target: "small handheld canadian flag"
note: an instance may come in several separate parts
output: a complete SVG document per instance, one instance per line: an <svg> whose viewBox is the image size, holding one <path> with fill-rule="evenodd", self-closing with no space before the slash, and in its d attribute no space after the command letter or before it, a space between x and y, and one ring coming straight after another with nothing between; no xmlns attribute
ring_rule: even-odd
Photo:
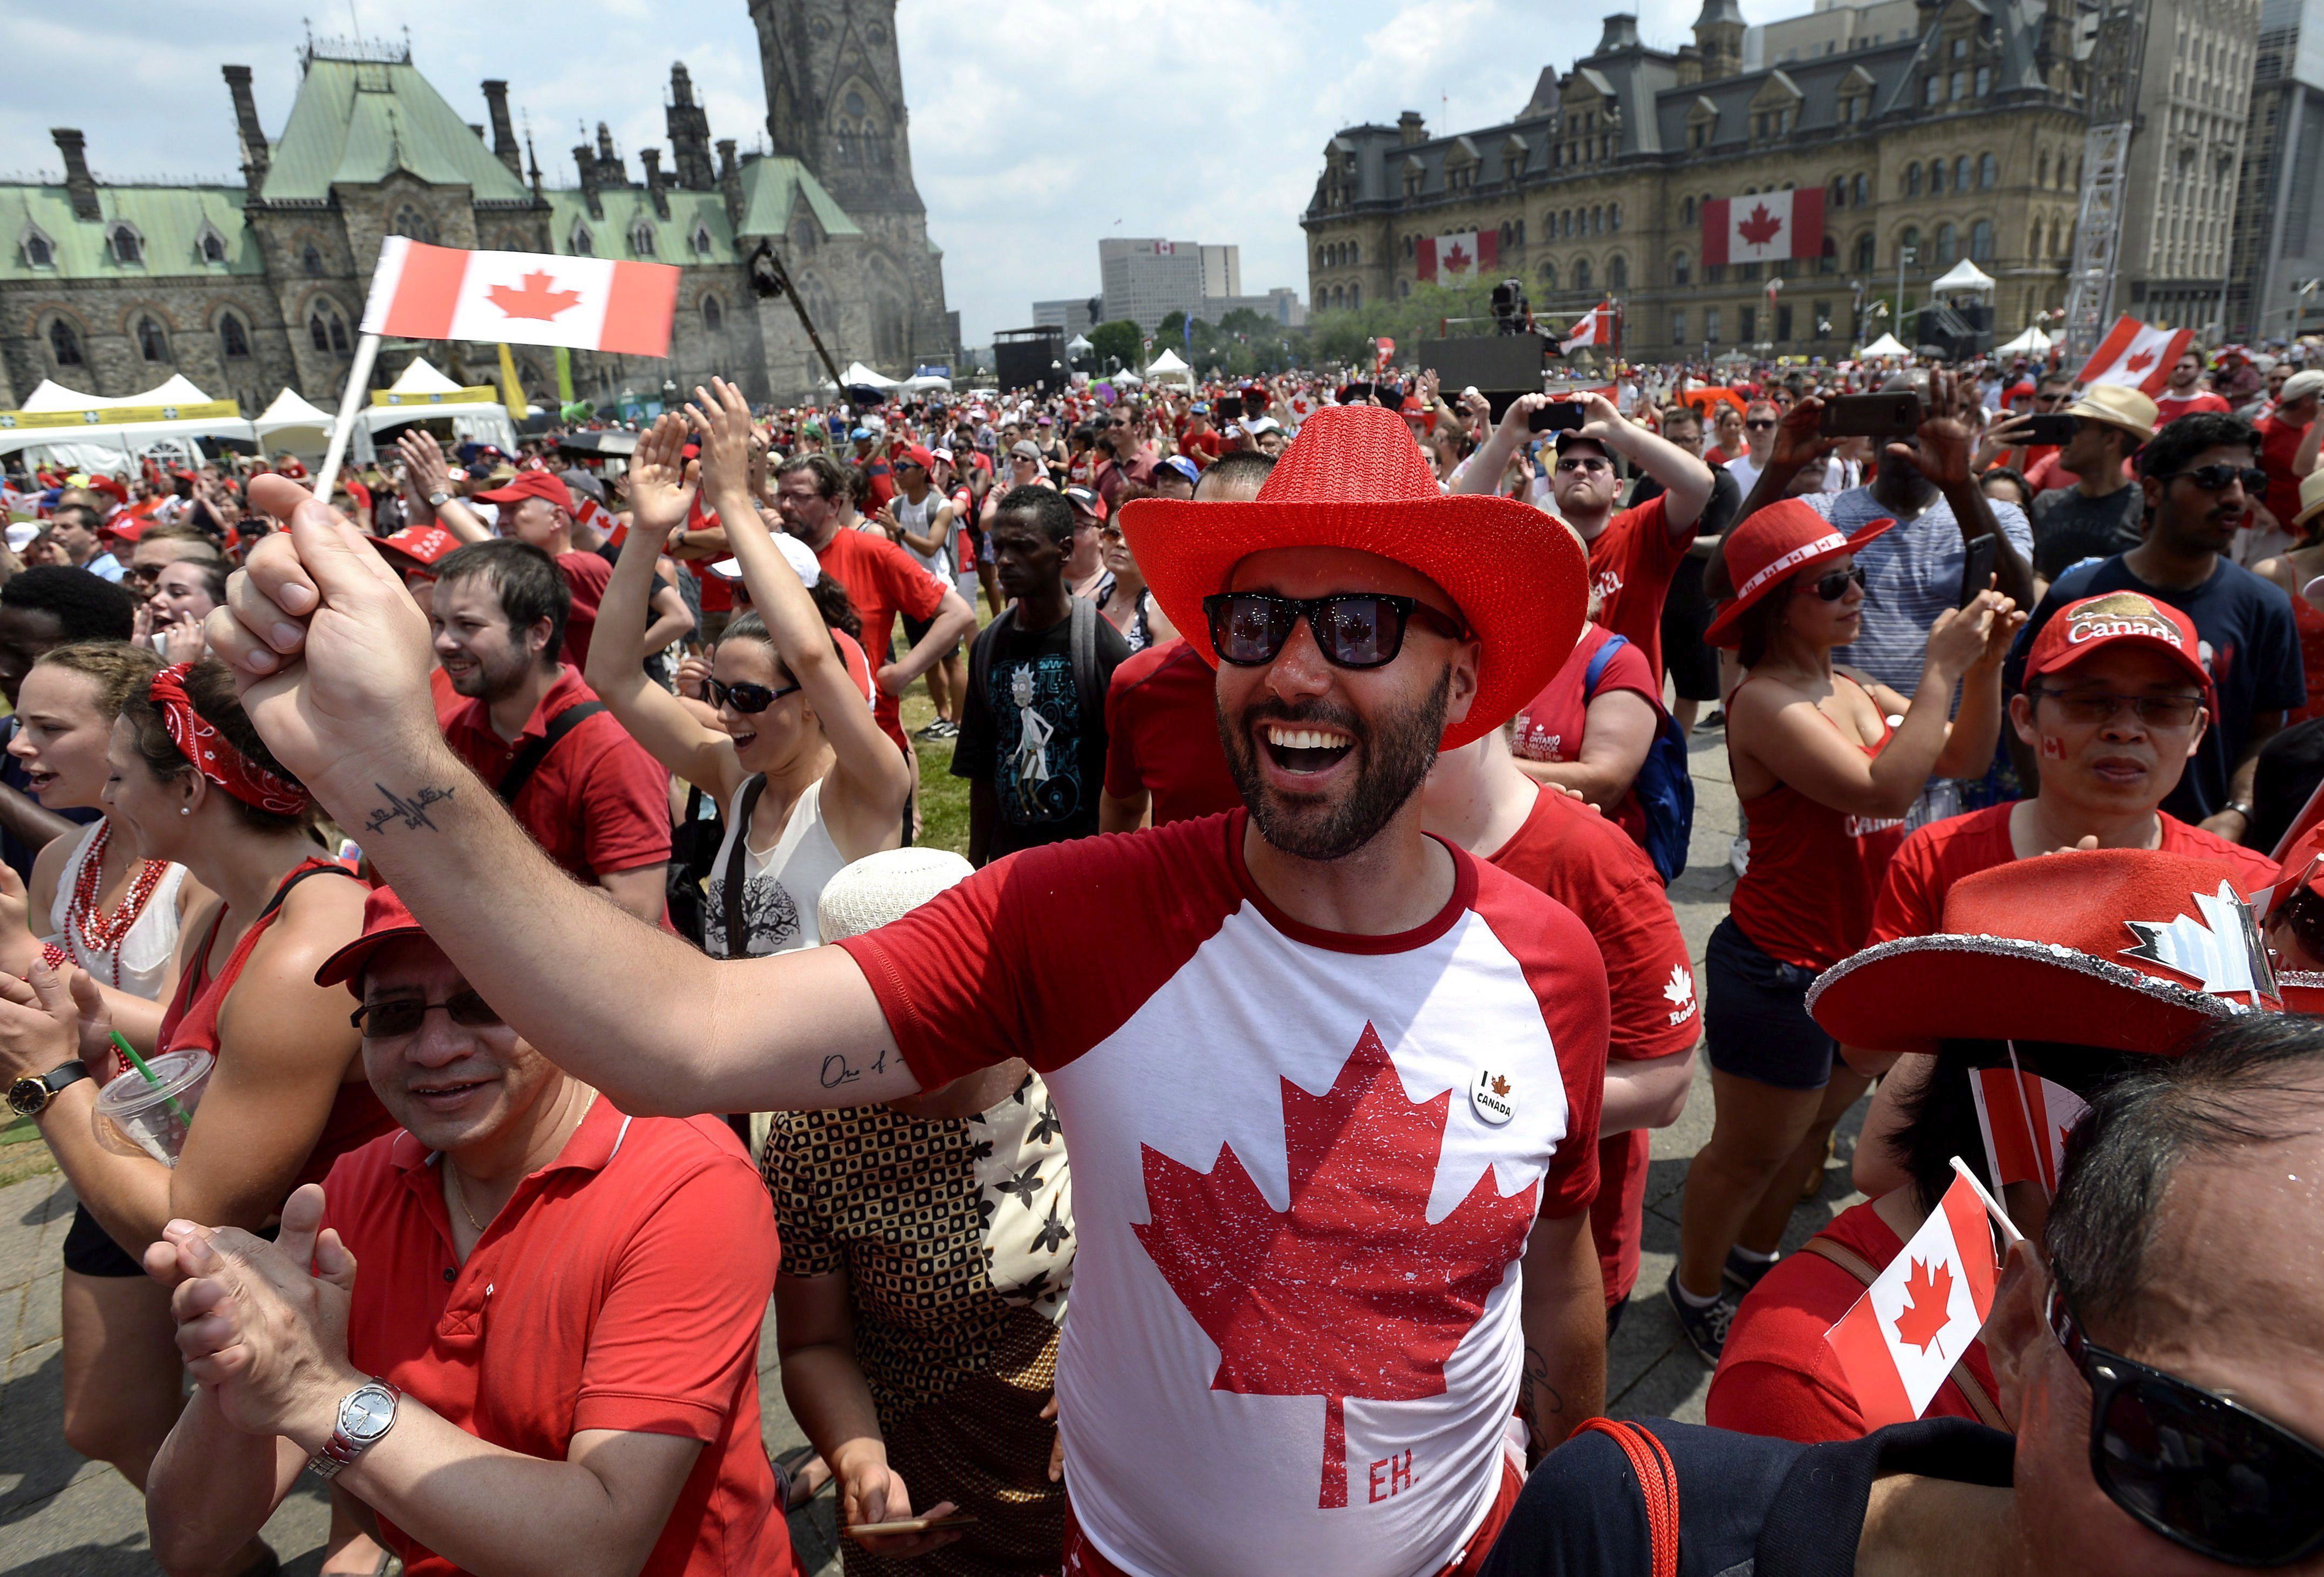
<svg viewBox="0 0 2324 1577"><path fill-rule="evenodd" d="M2012 1065L1972 1069L1971 1091L1990 1173L1997 1185L2036 1182L2050 1194L2054 1194L2068 1136L2089 1107L2074 1092Z"/></svg>
<svg viewBox="0 0 2324 1577"><path fill-rule="evenodd" d="M1998 1268L1987 1220L1989 1212L2014 1241L2016 1231L1959 1158L1953 1160L1956 1177L1936 1210L1826 1337L1853 1389L1868 1430L1920 1418L1982 1326L1995 1299Z"/></svg>

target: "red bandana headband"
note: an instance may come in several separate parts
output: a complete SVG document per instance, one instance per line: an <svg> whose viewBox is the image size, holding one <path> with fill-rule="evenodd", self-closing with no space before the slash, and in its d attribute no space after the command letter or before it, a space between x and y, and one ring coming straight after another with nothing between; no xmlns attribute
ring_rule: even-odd
<svg viewBox="0 0 2324 1577"><path fill-rule="evenodd" d="M215 726L200 717L192 704L183 681L192 664L181 663L161 669L151 681L150 693L173 743L204 777L245 804L276 814L295 816L306 811L312 801L301 784L250 761L220 735Z"/></svg>

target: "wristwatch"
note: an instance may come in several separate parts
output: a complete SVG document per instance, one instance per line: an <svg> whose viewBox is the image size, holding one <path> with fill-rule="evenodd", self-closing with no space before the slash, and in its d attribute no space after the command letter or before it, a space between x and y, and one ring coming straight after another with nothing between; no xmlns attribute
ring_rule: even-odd
<svg viewBox="0 0 2324 1577"><path fill-rule="evenodd" d="M2246 800L2230 800L2222 808L2243 816L2247 824L2253 819L2255 807L2251 802Z"/></svg>
<svg viewBox="0 0 2324 1577"><path fill-rule="evenodd" d="M330 1439L309 1459L307 1468L321 1480L330 1480L388 1434L394 1424L401 1392L388 1382L374 1379L350 1392L339 1404L337 1425Z"/></svg>
<svg viewBox="0 0 2324 1577"><path fill-rule="evenodd" d="M440 508L454 496L449 491L440 490L426 494L427 502L431 508Z"/></svg>
<svg viewBox="0 0 2324 1577"><path fill-rule="evenodd" d="M60 1065L42 1075L19 1077L10 1085L6 1098L9 1108L19 1117L36 1117L60 1091L78 1081L91 1076L81 1062L75 1060Z"/></svg>

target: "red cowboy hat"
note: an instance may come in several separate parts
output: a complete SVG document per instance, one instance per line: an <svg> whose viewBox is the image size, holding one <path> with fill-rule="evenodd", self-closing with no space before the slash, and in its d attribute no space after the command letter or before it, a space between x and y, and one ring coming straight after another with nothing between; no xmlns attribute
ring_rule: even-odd
<svg viewBox="0 0 2324 1577"><path fill-rule="evenodd" d="M1805 1002L1817 1023L1844 1044L1880 1050L1933 1052L1947 1039L2046 1041L2154 1055L2174 1055L2192 1033L2214 1020L2248 1010L2256 998L2235 868L2222 861L2141 849L2055 853L1990 868L1958 881L1946 894L1942 932L1874 945L1827 971L1811 986Z"/></svg>
<svg viewBox="0 0 2324 1577"><path fill-rule="evenodd" d="M1441 748L1455 749L1497 728L1540 692L1571 655L1585 615L1588 574L1585 556L1569 529L1541 509L1502 496L1444 495L1399 415L1377 405L1323 407L1309 418L1251 501L1231 503L1142 498L1122 505L1121 530L1156 600L1196 652L1217 666L1201 600L1223 589L1235 565L1256 551L1286 547L1333 547L1376 554L1424 574L1445 592L1480 642L1480 690L1465 719L1447 728Z"/></svg>
<svg viewBox="0 0 2324 1577"><path fill-rule="evenodd" d="M2275 880L2264 895L2255 895L2255 907L2263 908L2271 921L2281 907L2296 896L2303 882L2307 890L2324 897L2324 868L2311 874L2311 867L2324 858L2324 823L2311 827L2286 850ZM2287 1010L2313 1016L2324 1016L2324 972L2290 969L2279 966L2278 980Z"/></svg>
<svg viewBox="0 0 2324 1577"><path fill-rule="evenodd" d="M1843 535L1803 499L1786 498L1758 511L1733 531L1723 549L1736 595L1711 621L1703 637L1709 644L1723 647L1736 645L1740 638L1737 626L1743 613L1795 576L1833 558L1854 552L1894 526L1894 519L1876 520L1851 535Z"/></svg>

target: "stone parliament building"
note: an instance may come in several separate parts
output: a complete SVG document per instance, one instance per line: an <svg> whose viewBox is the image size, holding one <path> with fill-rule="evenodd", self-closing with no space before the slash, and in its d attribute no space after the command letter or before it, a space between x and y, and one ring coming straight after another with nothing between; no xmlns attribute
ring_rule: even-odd
<svg viewBox="0 0 2324 1577"><path fill-rule="evenodd" d="M1623 354L1649 361L1747 354L1839 358L1892 327L1909 345L1914 330L1877 309L1903 291L1908 311L1925 303L1930 282L1965 258L1993 277L1997 341L2063 308L2073 251L2091 75L2077 0L1821 0L1811 15L1759 30L1768 60L1748 64L1738 0L1704 0L1690 44L1670 51L1644 46L1633 14L1606 16L1599 43L1564 75L1545 69L1530 101L1510 122L1452 136L1431 136L1416 112L1333 136L1305 213L1312 309L1324 311L1414 290L1419 240L1472 230L1496 234L1499 262L1482 279L1522 278L1536 312L1555 325L1610 296L1623 310ZM2250 45L2258 15L2253 0L2153 0L2141 123L2161 134L2136 145L2167 147L2175 180L2135 171L2123 231L2125 267L2113 309L2200 327L2223 266ZM1702 204L1796 188L1823 189L1823 255L1784 263L1705 266L1701 260Z"/></svg>
<svg viewBox="0 0 2324 1577"><path fill-rule="evenodd" d="M143 392L178 374L254 416L285 386L335 409L383 237L395 234L444 245L660 261L683 268L671 351L667 360L573 353L575 395L602 404L725 374L759 400L797 401L827 380L787 298L761 299L749 286L749 261L762 244L777 249L830 353L842 367L857 358L893 376L957 359L958 316L945 311L942 267L913 179L892 0L750 0L769 106L766 152L739 153L735 138L715 141L683 63L672 67L666 113L668 149L641 149L633 173L600 123L594 144L573 148L578 184L550 187L512 119L507 82L483 83L487 124L466 123L412 64L409 45L307 43L299 89L279 138L265 135L247 66L223 67L243 154L243 183L123 185L96 180L79 129L53 132L64 169L61 184L0 183L0 408L14 408L42 378L104 397ZM374 379L382 387L418 353L466 383L497 382L497 353L488 345L389 343ZM557 404L551 351L514 348L526 394L547 410Z"/></svg>

